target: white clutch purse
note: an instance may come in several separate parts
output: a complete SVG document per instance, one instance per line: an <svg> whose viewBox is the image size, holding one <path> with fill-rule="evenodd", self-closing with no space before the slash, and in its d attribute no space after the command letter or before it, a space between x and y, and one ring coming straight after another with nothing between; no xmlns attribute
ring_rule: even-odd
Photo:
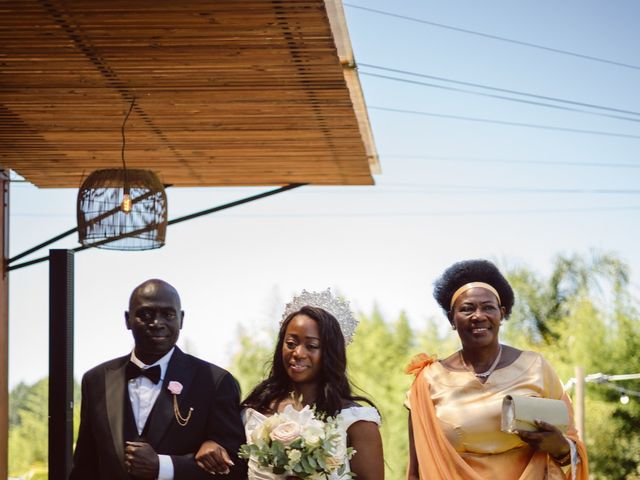
<svg viewBox="0 0 640 480"><path fill-rule="evenodd" d="M542 420L557 427L561 432L566 433L569 425L569 414L567 406L562 400L549 399L537 397L508 395L503 398L502 406L501 429L503 432L512 433L517 430L526 431L536 431L535 420Z"/></svg>

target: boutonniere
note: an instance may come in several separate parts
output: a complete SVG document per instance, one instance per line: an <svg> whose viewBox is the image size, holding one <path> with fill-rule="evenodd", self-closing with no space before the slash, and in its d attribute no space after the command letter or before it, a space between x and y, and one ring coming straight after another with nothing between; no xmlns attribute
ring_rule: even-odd
<svg viewBox="0 0 640 480"><path fill-rule="evenodd" d="M185 418L180 412L177 400L177 396L181 394L183 386L180 382L176 381L169 381L167 388L173 396L173 408L176 420L180 426L186 426L190 419L194 409L191 406L188 413Z"/></svg>

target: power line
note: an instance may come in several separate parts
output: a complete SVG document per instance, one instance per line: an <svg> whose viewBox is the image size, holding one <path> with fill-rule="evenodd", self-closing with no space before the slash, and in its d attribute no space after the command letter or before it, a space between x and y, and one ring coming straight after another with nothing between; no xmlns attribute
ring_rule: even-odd
<svg viewBox="0 0 640 480"><path fill-rule="evenodd" d="M365 63L358 63L359 66L408 75L462 85L485 89L493 91L508 93L524 96L574 105L603 110L640 116L640 112L632 111L582 102L575 101L556 97L547 96L486 85L476 83L457 80L431 75L403 70L391 68ZM382 77L385 78L395 79L397 77ZM627 119L627 117L613 117L616 118L622 118Z"/></svg>
<svg viewBox="0 0 640 480"><path fill-rule="evenodd" d="M483 118L452 115L429 112L410 110L376 106L368 106L368 109L372 109L397 113L403 113L416 115L429 116L439 118L445 118L485 123L489 123L502 125L515 126L565 132L588 134L606 136L635 139L640 139L639 135L626 134L611 132L577 129L562 127L535 124L516 122L505 121Z"/></svg>
<svg viewBox="0 0 640 480"><path fill-rule="evenodd" d="M406 83L457 92L515 102L538 106L588 114L635 122L640 122L640 119L631 118L622 116L592 111L576 108L523 99L494 94L473 91L460 88L434 84L384 75L367 72L358 72L362 75L391 80Z"/></svg>
<svg viewBox="0 0 640 480"><path fill-rule="evenodd" d="M379 152L379 155L382 159L387 158L408 159L427 160L441 160L457 162L484 163L498 163L522 165L528 164L533 165L545 165L556 166L561 165L565 166L588 167L621 168L640 168L640 164L622 163L588 162L571 162L559 160L552 160L548 161L542 160L522 160L494 158L472 157L431 156L389 153Z"/></svg>
<svg viewBox="0 0 640 480"><path fill-rule="evenodd" d="M564 194L618 194L631 195L640 194L640 189L595 189L573 188L546 188L536 187L532 188L526 187L511 187L489 186L450 185L399 184L391 184L387 186L419 188L425 191L429 189L444 189L456 191L461 191L477 193L541 193Z"/></svg>
<svg viewBox="0 0 640 480"><path fill-rule="evenodd" d="M566 213L590 213L608 211L619 211L640 210L640 205L633 206L615 206L605 207L601 206L568 208L551 208L500 210L448 210L421 212L346 212L338 213L334 212L318 213L307 212L299 213L261 214L234 214L222 215L227 219L284 218L307 218L311 217L318 218L346 218L409 217L455 216L500 215L520 215L533 214Z"/></svg>
<svg viewBox="0 0 640 480"><path fill-rule="evenodd" d="M359 195L380 194L414 194L418 193L435 194L458 194L461 192L476 194L560 194L601 195L640 195L640 189L634 189L562 188L523 187L485 186L446 184L418 184L392 183L366 188L333 187L329 192L340 194L355 194ZM307 189L303 194L308 195L318 194L326 195L331 186L325 189L317 190Z"/></svg>
<svg viewBox="0 0 640 480"><path fill-rule="evenodd" d="M581 189L559 188L537 188L489 186L483 187L464 185L434 185L412 184L387 184L368 188L364 187L356 189L345 187L338 187L326 186L319 190L308 189L298 193L306 196L313 195L326 195L327 191L341 195L355 194L360 196L369 195L398 195L417 194L440 195L458 195L462 192L478 195L487 194L492 195L515 194L560 194L565 195L569 194L588 195L640 195L640 189ZM73 214L60 214L25 212L13 212L11 217L20 218L73 218ZM47 242L47 245L55 242L75 232L75 227ZM31 250L9 260L10 263L31 253ZM617 206L613 209L635 209L639 207L621 207ZM37 247L33 251L41 248Z"/></svg>
<svg viewBox="0 0 640 480"><path fill-rule="evenodd" d="M365 189L354 189L347 187L336 187L337 189L317 191L309 189L302 193L306 195L325 195L329 193L337 195L348 195L352 194L361 196L372 195L406 195L417 194L440 195L459 195L463 193L477 195L532 194L577 195L640 195L640 189L598 189L544 188L512 187L489 186L483 187L464 185L442 185L398 184L387 184Z"/></svg>
<svg viewBox="0 0 640 480"><path fill-rule="evenodd" d="M438 210L423 212L346 212L338 213L334 212L320 213L305 212L301 213L244 214L221 214L219 218L231 220L277 218L373 218L382 217L386 218L395 217L421 217L454 216L501 215L549 214L609 212L614 211L633 211L640 210L640 205L618 206L603 206L599 205L591 207L561 208L515 209L511 210ZM44 261L49 257L44 257L33 263ZM19 263L20 267L25 265ZM9 266L9 270L14 269Z"/></svg>
<svg viewBox="0 0 640 480"><path fill-rule="evenodd" d="M435 22L385 11L370 8L347 3L342 5L352 8L392 17L436 27L492 39L528 47L552 52L607 64L638 70L640 70L640 66L620 62L593 56L532 43L486 33Z"/></svg>
<svg viewBox="0 0 640 480"><path fill-rule="evenodd" d="M443 184L426 185L422 184L401 184L388 184L371 187L353 187L343 186L339 187L327 186L318 186L319 190L309 189L297 193L305 195L326 195L328 191L337 193L341 195L348 194L366 195L375 194L428 194L432 195L453 194L458 195L461 191L467 193L471 192L475 195L482 194L528 194L532 193L555 194L586 194L590 195L609 194L635 195L640 194L640 189L589 189L512 187L492 186L479 186ZM56 218L73 218L72 214L60 214L25 212L12 212L12 217ZM48 241L47 245L55 242L75 232L76 227ZM10 259L9 264L41 248L40 246ZM622 207L616 206L612 209L635 209L640 207ZM398 187L402 190L392 190L388 188Z"/></svg>

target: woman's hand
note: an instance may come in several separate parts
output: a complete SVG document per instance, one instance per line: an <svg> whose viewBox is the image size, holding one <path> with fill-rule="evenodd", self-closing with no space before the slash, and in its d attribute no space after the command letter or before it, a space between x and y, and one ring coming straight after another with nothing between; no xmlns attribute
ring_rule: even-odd
<svg viewBox="0 0 640 480"><path fill-rule="evenodd" d="M557 459L564 457L569 453L570 449L569 444L559 429L553 425L540 420L536 420L535 424L538 430L533 432L521 431L516 432L521 439L534 448L547 452L553 457Z"/></svg>
<svg viewBox="0 0 640 480"><path fill-rule="evenodd" d="M230 471L230 467L234 465L225 448L211 440L207 440L202 444L195 457L197 465L212 474L228 474Z"/></svg>

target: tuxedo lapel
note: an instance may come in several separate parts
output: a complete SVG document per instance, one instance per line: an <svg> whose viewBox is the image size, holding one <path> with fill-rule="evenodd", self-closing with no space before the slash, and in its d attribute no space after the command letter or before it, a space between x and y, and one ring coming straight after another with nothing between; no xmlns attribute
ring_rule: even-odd
<svg viewBox="0 0 640 480"><path fill-rule="evenodd" d="M122 363L112 368L107 368L105 372L105 398L108 421L111 432L111 439L117 456L120 463L124 469L124 451L123 428L124 417L123 412L125 396L125 369L128 358L127 356Z"/></svg>
<svg viewBox="0 0 640 480"><path fill-rule="evenodd" d="M162 384L162 388L155 403L152 414L150 416L147 435L147 441L154 447L158 446L171 423L176 421L173 408L173 395L168 391L167 386L170 381L176 381L181 383L183 387L181 394L177 396L178 405L183 411L188 409L189 405L182 405L181 400L188 398L189 391L196 372L188 357L177 347L176 347L167 368L166 374Z"/></svg>

